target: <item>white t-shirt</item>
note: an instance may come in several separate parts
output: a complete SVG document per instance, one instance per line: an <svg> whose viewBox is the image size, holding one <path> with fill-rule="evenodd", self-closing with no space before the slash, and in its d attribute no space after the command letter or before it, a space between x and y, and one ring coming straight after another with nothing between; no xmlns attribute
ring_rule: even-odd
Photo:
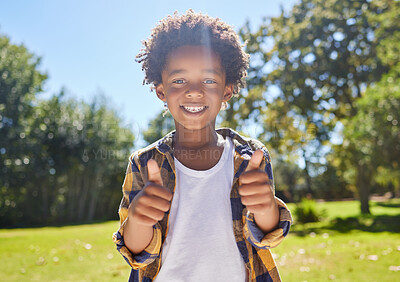
<svg viewBox="0 0 400 282"><path fill-rule="evenodd" d="M220 281L241 282L245 281L246 273L244 261L239 251L234 237L230 199L230 194L233 178L233 158L234 146L228 136L224 142L224 148L222 156L216 165L206 171L196 171L185 166L175 158L176 178L176 187L170 210L167 236L162 249L161 268L155 280L156 282L171 281L199 282Z"/></svg>

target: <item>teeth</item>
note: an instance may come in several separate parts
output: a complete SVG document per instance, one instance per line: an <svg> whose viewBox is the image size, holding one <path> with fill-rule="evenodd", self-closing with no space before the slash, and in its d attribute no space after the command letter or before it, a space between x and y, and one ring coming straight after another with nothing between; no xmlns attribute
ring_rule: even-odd
<svg viewBox="0 0 400 282"><path fill-rule="evenodd" d="M192 112L194 113L199 112L205 109L205 106L199 107L183 106L187 111Z"/></svg>

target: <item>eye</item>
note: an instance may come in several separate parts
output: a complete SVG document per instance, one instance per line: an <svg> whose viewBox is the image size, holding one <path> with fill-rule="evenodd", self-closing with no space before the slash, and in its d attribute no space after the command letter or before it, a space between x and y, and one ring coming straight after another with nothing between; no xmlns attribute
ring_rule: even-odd
<svg viewBox="0 0 400 282"><path fill-rule="evenodd" d="M217 82L215 80L211 79L208 79L204 80L204 83L207 84L214 84Z"/></svg>
<svg viewBox="0 0 400 282"><path fill-rule="evenodd" d="M185 80L181 79L178 79L171 81L175 84L184 84L185 82Z"/></svg>

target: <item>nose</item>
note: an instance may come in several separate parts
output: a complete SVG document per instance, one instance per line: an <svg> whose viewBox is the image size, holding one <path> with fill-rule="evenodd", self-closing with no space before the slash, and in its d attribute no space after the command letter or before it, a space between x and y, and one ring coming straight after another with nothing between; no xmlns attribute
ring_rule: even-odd
<svg viewBox="0 0 400 282"><path fill-rule="evenodd" d="M202 98L204 95L203 91L201 87L201 85L197 85L197 84L195 85L191 85L189 89L188 88L185 94L185 96L188 98Z"/></svg>
<svg viewBox="0 0 400 282"><path fill-rule="evenodd" d="M188 98L201 98L203 97L203 93L199 91L189 91L184 95Z"/></svg>

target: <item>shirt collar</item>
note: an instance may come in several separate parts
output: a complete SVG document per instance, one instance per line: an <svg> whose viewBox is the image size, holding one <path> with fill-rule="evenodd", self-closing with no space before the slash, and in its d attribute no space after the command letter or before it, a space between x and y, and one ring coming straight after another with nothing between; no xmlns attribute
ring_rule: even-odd
<svg viewBox="0 0 400 282"><path fill-rule="evenodd" d="M220 128L215 131L221 135L225 138L230 137L235 147L236 152L244 159L249 159L252 155L253 151L250 146L245 137L241 136L240 134L233 130L229 128ZM173 138L176 131L175 130L170 132L165 136L151 145L146 148L151 149L155 147L161 154L168 154L173 155L172 142L173 144ZM146 151L146 149L143 150Z"/></svg>

